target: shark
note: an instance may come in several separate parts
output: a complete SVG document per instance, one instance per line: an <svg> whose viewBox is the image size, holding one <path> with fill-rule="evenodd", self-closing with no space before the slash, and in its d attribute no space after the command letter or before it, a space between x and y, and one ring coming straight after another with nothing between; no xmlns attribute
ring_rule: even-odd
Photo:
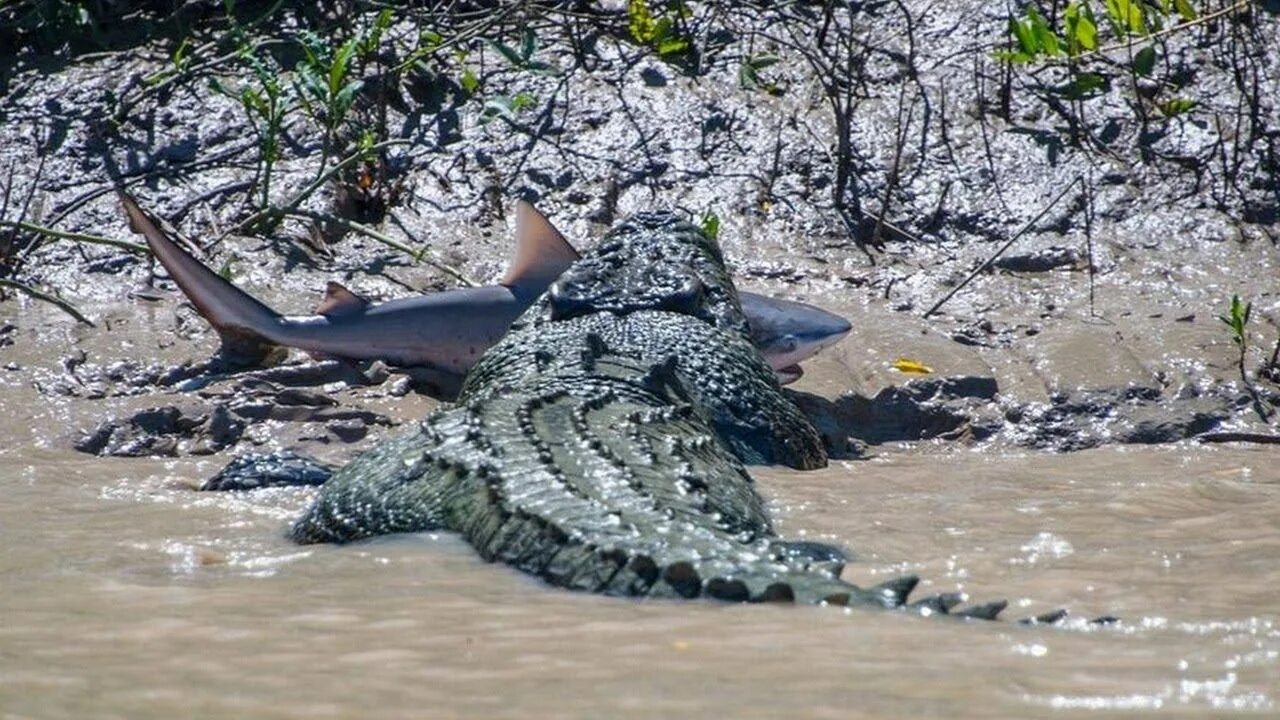
<svg viewBox="0 0 1280 720"><path fill-rule="evenodd" d="M117 192L132 231L143 236L153 255L195 308L217 332L221 341L220 356L238 365L262 364L285 348L298 348L316 357L382 361L399 366L424 367L460 381L486 350L496 344L524 311L581 256L547 218L530 203L521 199L515 206L515 252L502 279L495 285L460 288L374 303L335 281L328 282L323 298L312 315L292 316L281 314L219 275L180 245L134 198L121 190ZM846 319L812 305L743 291L740 300L752 340L784 385L802 377L801 363L844 338L852 328Z"/></svg>

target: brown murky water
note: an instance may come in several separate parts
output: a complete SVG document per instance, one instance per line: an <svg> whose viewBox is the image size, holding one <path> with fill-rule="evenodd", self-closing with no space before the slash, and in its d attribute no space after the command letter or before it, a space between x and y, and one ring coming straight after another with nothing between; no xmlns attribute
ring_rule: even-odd
<svg viewBox="0 0 1280 720"><path fill-rule="evenodd" d="M1081 621L1062 630L933 620L883 612L618 600L552 590L504 567L481 563L467 546L449 535L404 536L344 547L295 547L281 533L310 498L306 491L268 491L239 495L198 494L188 487L214 472L223 460L102 460L61 449L64 428L107 412L110 402L54 401L36 394L19 372L0 375L0 718L356 718L628 718L688 716L771 718L1124 716L1155 711L1187 717L1280 713L1280 473L1274 450L1187 445L1055 455L937 446L879 449L878 457L810 473L757 471L784 533L841 542L861 555L845 576L857 583L908 570L927 577L929 591L963 589L979 599L1008 597L1013 618L1065 605L1080 619L1109 613L1125 618L1120 628L1090 629Z"/></svg>

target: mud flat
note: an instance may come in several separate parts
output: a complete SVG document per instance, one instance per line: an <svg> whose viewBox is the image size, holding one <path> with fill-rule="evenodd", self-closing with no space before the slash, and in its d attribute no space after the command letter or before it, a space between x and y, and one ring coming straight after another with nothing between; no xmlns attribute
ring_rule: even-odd
<svg viewBox="0 0 1280 720"><path fill-rule="evenodd" d="M619 215L660 204L713 215L740 287L814 303L850 318L854 333L807 365L793 395L823 433L836 462L820 473L758 472L784 530L847 545L861 559L847 571L855 583L906 570L979 597L1007 596L1024 615L1064 605L1081 618L1114 613L1125 620L1114 630L985 628L857 612L632 603L553 592L478 560L453 537L416 536L346 548L295 548L281 538L309 491L262 491L215 498L192 490L240 451L295 448L337 462L436 406L429 377L392 368L292 358L283 366L236 373L209 372L217 338L146 258L118 247L49 240L5 224L6 276L65 298L96 326L17 293L0 303L0 573L0 706L17 717L160 716L396 716L430 707L443 717L639 717L716 708L734 717L1057 716L1064 711L1274 714L1280 694L1280 630L1270 589L1279 586L1280 488L1271 445L1203 440L1272 437L1277 388L1266 372L1278 323L1280 23L1272 3L1200 8L1208 19L1163 38L1153 76L1127 77L1128 56L1089 61L1116 79L1105 91L1062 102L1063 69L1009 68L990 54L1007 37L1007 9L980 2L939 8L908 2L835 18L848 37L878 39L852 80L845 126L781 10L692 2L691 36L704 41L693 69L629 38L625 8L608 6L586 25L501 13L457 55L393 77L396 102L370 95L420 34L404 17L389 26L382 59L359 67L365 87L352 116L394 141L370 168L374 194L394 201L381 218L347 196L362 179L322 184L274 229L230 231L262 208L259 141L241 106L198 74L147 82L173 65L181 34L108 38L105 50L31 44L0 64L0 181L10 188L0 220L134 242L109 192L117 177L246 289L287 313L309 313L330 278L378 298L396 297L500 277L512 233L504 216L516 197L532 197L578 246L588 246ZM280 205L309 187L322 167L323 132L302 112L288 117L269 198ZM315 19L287 4L260 59L292 69L301 27L366 27L372 14ZM192 19L198 64L230 54L216 8ZM522 22L538 32L533 59L556 67L554 76L510 63L480 36L520 46ZM1244 361L1221 315L1234 294L1254 303ZM417 258L331 220L353 221L423 253ZM230 60L209 71L237 89L254 80ZM741 81L743 62L768 53L782 61L759 69L756 88ZM534 104L497 114L485 102L524 93ZM1185 96L1197 105L1166 117L1158 104ZM928 375L903 373L902 357L930 367ZM147 19L147 3L120 3Z"/></svg>

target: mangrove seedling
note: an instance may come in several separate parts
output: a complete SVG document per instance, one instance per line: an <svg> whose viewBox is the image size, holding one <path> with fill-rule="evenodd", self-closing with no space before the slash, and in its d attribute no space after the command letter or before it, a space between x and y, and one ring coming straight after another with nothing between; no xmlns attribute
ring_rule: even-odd
<svg viewBox="0 0 1280 720"><path fill-rule="evenodd" d="M1231 329L1233 342L1237 345L1239 352L1239 368L1243 379L1245 375L1245 355L1247 348L1247 326L1251 315L1252 303L1243 303L1238 295L1233 295L1230 305L1228 315L1219 315L1218 318Z"/></svg>

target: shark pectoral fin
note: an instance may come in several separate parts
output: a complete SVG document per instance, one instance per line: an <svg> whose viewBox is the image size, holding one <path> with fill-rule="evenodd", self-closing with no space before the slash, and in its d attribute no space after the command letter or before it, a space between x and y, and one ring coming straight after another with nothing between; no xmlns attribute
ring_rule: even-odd
<svg viewBox="0 0 1280 720"><path fill-rule="evenodd" d="M316 313L328 317L353 315L364 312L369 306L369 301L337 282L329 281L323 298L316 308Z"/></svg>
<svg viewBox="0 0 1280 720"><path fill-rule="evenodd" d="M794 364L786 367L774 370L775 375L781 385L786 385L794 382L803 376L804 372L799 364Z"/></svg>
<svg viewBox="0 0 1280 720"><path fill-rule="evenodd" d="M516 203L516 247L514 256L500 284L509 287L521 287L535 290L539 294L556 278L571 266L580 256L559 231L529 202L522 200Z"/></svg>

